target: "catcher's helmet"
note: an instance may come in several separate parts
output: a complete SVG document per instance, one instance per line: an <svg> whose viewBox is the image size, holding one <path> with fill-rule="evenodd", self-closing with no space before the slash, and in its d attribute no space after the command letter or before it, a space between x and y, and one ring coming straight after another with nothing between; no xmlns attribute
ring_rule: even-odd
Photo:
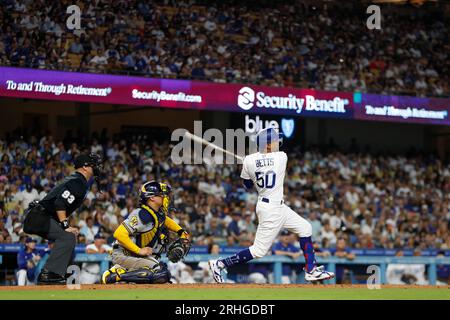
<svg viewBox="0 0 450 320"><path fill-rule="evenodd" d="M263 129L259 131L256 137L256 142L258 151L260 152L265 151L267 146L270 145L275 142L278 142L278 146L279 148L282 144L283 140L283 134L279 132L280 131L276 128L271 127L264 129ZM271 150L274 151L279 151L277 150Z"/></svg>
<svg viewBox="0 0 450 320"><path fill-rule="evenodd" d="M98 177L101 173L102 163L102 159L99 155L94 153L89 153L91 154L81 154L77 156L74 160L75 169L81 168L81 167L85 166L89 166L93 168L93 171L94 177Z"/></svg>
<svg viewBox="0 0 450 320"><path fill-rule="evenodd" d="M157 196L165 196L167 193L167 184L166 186L162 186L162 184L153 180L142 185L139 198L140 198L140 204L146 204L147 200L152 197Z"/></svg>

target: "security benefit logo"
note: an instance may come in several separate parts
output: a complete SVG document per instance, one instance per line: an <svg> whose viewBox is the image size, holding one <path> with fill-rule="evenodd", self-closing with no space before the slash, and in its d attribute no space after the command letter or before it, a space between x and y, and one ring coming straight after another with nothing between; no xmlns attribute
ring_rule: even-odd
<svg viewBox="0 0 450 320"><path fill-rule="evenodd" d="M254 90L248 87L244 87L239 90L238 102L238 106L244 110L249 110L253 107L255 98L255 94Z"/></svg>
<svg viewBox="0 0 450 320"><path fill-rule="evenodd" d="M246 86L241 88L237 97L237 106L246 111L250 110L255 106L258 108L267 108L279 110L284 114L292 112L299 114L303 112L316 113L334 113L343 114L347 113L347 109L350 105L350 99L342 98L339 93L326 93L331 98L327 99L319 99L316 94L307 94L298 96L292 93L282 96L270 94L273 90L269 88L265 88L265 92L261 90L256 92L251 88Z"/></svg>

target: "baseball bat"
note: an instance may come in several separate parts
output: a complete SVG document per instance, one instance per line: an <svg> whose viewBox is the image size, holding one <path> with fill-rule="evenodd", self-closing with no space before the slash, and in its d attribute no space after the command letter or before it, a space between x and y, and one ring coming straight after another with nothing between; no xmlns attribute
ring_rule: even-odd
<svg viewBox="0 0 450 320"><path fill-rule="evenodd" d="M192 140L203 144L207 146L210 146L215 149L223 152L234 157L242 162L243 161L243 157L239 156L212 143L200 137L193 134L188 131L186 131L184 135L186 137Z"/></svg>

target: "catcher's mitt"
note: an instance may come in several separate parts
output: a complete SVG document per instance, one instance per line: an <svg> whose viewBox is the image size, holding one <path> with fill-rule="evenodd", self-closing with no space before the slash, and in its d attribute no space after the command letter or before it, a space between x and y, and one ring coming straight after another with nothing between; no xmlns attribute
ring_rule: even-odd
<svg viewBox="0 0 450 320"><path fill-rule="evenodd" d="M189 239L185 238L179 238L170 245L167 251L167 257L171 262L175 263L179 261L186 256L189 252L191 245L191 243Z"/></svg>

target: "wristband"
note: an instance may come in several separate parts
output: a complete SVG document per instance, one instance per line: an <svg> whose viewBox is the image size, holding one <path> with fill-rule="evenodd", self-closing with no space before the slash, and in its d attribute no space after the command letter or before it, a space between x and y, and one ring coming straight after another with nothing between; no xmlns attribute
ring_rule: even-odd
<svg viewBox="0 0 450 320"><path fill-rule="evenodd" d="M67 219L60 222L61 227L64 229L64 230L70 227L69 224L68 220Z"/></svg>
<svg viewBox="0 0 450 320"><path fill-rule="evenodd" d="M180 236L180 237L184 234L189 235L189 234L185 229L181 229L177 231L178 236Z"/></svg>

